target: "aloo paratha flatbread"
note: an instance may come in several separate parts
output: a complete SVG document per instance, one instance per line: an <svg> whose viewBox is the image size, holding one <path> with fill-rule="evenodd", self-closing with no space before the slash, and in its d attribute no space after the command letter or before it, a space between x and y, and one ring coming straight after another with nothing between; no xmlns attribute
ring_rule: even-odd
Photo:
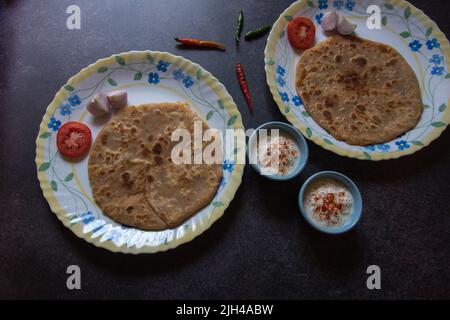
<svg viewBox="0 0 450 320"><path fill-rule="evenodd" d="M117 113L98 135L91 150L88 164L89 176L94 199L103 212L117 222L146 230L161 230L178 226L209 203L215 195L222 176L222 164L176 164L171 160L172 147L180 142L171 140L171 134L176 129L186 129L193 135L194 121L201 121L203 132L210 127L184 103L161 103L126 107ZM205 141L202 147L207 146Z"/></svg>
<svg viewBox="0 0 450 320"><path fill-rule="evenodd" d="M316 122L337 139L352 145L369 145L387 142L415 127L421 115L423 109L419 86L415 73L401 55L393 48L387 45L363 39L353 36L346 37L338 35L334 35L303 53L296 68L296 89L303 101L306 109Z"/></svg>

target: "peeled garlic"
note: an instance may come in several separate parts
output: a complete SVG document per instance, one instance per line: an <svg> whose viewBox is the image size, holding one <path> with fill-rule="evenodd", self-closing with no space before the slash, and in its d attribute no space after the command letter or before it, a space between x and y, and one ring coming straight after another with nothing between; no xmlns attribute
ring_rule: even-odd
<svg viewBox="0 0 450 320"><path fill-rule="evenodd" d="M96 117L103 117L108 115L110 111L111 108L107 95L101 92L97 94L96 94L92 100L88 103L87 109L90 113Z"/></svg>
<svg viewBox="0 0 450 320"><path fill-rule="evenodd" d="M323 18L322 17L321 25L324 31L331 31L335 29L339 18L338 14L335 9L326 13L325 14Z"/></svg>
<svg viewBox="0 0 450 320"><path fill-rule="evenodd" d="M342 15L340 14L338 19L337 26L337 31L342 35L350 35L356 29L357 25L350 22Z"/></svg>
<svg viewBox="0 0 450 320"><path fill-rule="evenodd" d="M107 94L108 100L110 104L114 110L118 110L127 105L127 92L123 90L117 90L110 92Z"/></svg>

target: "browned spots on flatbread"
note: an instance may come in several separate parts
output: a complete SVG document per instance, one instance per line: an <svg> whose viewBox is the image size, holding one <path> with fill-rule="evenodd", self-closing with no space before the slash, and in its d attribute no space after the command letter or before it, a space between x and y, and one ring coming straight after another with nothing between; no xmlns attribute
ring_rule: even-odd
<svg viewBox="0 0 450 320"><path fill-rule="evenodd" d="M361 56L355 56L350 59L350 63L351 62L356 65L360 67L364 67L367 63L367 59Z"/></svg>
<svg viewBox="0 0 450 320"><path fill-rule="evenodd" d="M162 157L158 156L156 156L155 155L154 160L156 164L156 165L160 165L164 162L163 161Z"/></svg>
<svg viewBox="0 0 450 320"><path fill-rule="evenodd" d="M327 110L326 110L322 112L323 115L328 122L332 122L332 116L331 112L330 112Z"/></svg>
<svg viewBox="0 0 450 320"><path fill-rule="evenodd" d="M104 146L106 144L108 140L108 136L107 134L103 134L101 137L101 142Z"/></svg>
<svg viewBox="0 0 450 320"><path fill-rule="evenodd" d="M155 143L152 149L152 152L155 154L160 154L161 152L161 150L162 148L160 143Z"/></svg>

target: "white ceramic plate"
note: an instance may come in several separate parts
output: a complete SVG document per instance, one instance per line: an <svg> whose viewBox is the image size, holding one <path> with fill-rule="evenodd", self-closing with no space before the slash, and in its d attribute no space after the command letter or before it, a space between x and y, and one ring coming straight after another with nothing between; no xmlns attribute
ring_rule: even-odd
<svg viewBox="0 0 450 320"><path fill-rule="evenodd" d="M243 128L240 114L235 104L223 85L202 67L184 58L167 53L146 51L140 52L135 51L116 55L100 60L84 69L70 79L56 95L44 115L36 142L36 162L40 184L44 194L52 210L62 222L78 236L98 246L115 252L134 253L151 253L169 249L191 240L207 229L221 216L233 197L241 181L244 165L235 165L232 160L225 160L223 167L223 178L217 193L211 203L177 228L157 232L143 231L116 223L103 214L93 199L87 171L88 156L79 162L69 162L60 157L55 143L57 130L63 123L71 120L82 121L90 127L94 139L104 124L98 123L86 110L87 103L91 97L101 90L106 92L116 89L124 89L128 91L129 103L133 105L152 102L185 101L213 128L218 128L223 134L227 128ZM245 152L245 147L233 149L224 159L230 159Z"/></svg>
<svg viewBox="0 0 450 320"><path fill-rule="evenodd" d="M272 28L265 51L265 63L267 82L271 92L280 110L290 122L294 125L308 138L324 148L341 155L360 159L373 160L392 159L411 154L427 145L441 134L450 121L450 72L450 46L447 39L434 22L422 12L406 1L400 0L301 0L294 3L283 12ZM323 129L309 116L295 90L295 67L301 55L289 45L286 33L286 28L289 21L298 16L307 16L315 23L317 43L327 38L323 33L320 25L323 14L333 8L358 25L355 33L360 37L384 43L394 47L406 60L415 72L420 84L424 108L422 116L416 127L403 135L387 143L363 147L349 145L336 139ZM366 24L369 15L366 11L367 6L376 4L381 8L382 24L380 30L369 30Z"/></svg>

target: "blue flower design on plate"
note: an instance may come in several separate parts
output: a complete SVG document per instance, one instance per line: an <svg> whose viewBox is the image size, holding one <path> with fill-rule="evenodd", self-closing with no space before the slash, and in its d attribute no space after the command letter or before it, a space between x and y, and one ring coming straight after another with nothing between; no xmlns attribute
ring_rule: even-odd
<svg viewBox="0 0 450 320"><path fill-rule="evenodd" d="M113 230L110 234L108 240L115 242L117 242L121 236L121 232L117 230Z"/></svg>
<svg viewBox="0 0 450 320"><path fill-rule="evenodd" d="M348 11L352 11L355 4L355 1L353 0L347 0L345 7Z"/></svg>
<svg viewBox="0 0 450 320"><path fill-rule="evenodd" d="M162 60L160 60L157 66L157 69L162 72L166 72L170 63L166 61Z"/></svg>
<svg viewBox="0 0 450 320"><path fill-rule="evenodd" d="M59 107L60 111L60 113L62 116L69 115L72 113L71 106L68 104L64 104Z"/></svg>
<svg viewBox="0 0 450 320"><path fill-rule="evenodd" d="M57 121L54 117L51 117L50 122L48 124L48 128L54 130L52 131L57 131L61 125L61 123L58 119Z"/></svg>
<svg viewBox="0 0 450 320"><path fill-rule="evenodd" d="M284 87L286 83L284 79L280 76L277 78L277 83L282 87Z"/></svg>
<svg viewBox="0 0 450 320"><path fill-rule="evenodd" d="M87 224L95 220L95 218L92 212L88 211L88 212L81 216L81 221L84 223L82 224Z"/></svg>
<svg viewBox="0 0 450 320"><path fill-rule="evenodd" d="M173 75L175 80L180 80L184 78L185 76L182 70L181 69L177 69L173 71Z"/></svg>
<svg viewBox="0 0 450 320"><path fill-rule="evenodd" d="M315 17L316 20L318 24L321 24L322 19L324 16L324 14L322 13L318 13L320 14L316 14Z"/></svg>
<svg viewBox="0 0 450 320"><path fill-rule="evenodd" d="M328 7L328 0L318 0L318 8L322 10L325 9L329 8Z"/></svg>
<svg viewBox="0 0 450 320"><path fill-rule="evenodd" d="M388 144L381 144L376 146L378 150L380 150L386 152L390 150L390 145Z"/></svg>
<svg viewBox="0 0 450 320"><path fill-rule="evenodd" d="M440 65L443 60L443 56L441 56L438 54L433 54L429 61L431 63L436 65Z"/></svg>
<svg viewBox="0 0 450 320"><path fill-rule="evenodd" d="M279 92L280 97L283 102L289 102L289 98L287 93L281 92Z"/></svg>
<svg viewBox="0 0 450 320"><path fill-rule="evenodd" d="M338 10L342 9L344 5L344 1L342 0L335 0L333 3L333 7L334 7Z"/></svg>
<svg viewBox="0 0 450 320"><path fill-rule="evenodd" d="M152 84L158 84L160 82L158 73L149 73L148 80L149 83Z"/></svg>
<svg viewBox="0 0 450 320"><path fill-rule="evenodd" d="M193 79L191 78L193 77L187 76L183 81L184 86L187 88L191 87L194 83Z"/></svg>
<svg viewBox="0 0 450 320"><path fill-rule="evenodd" d="M370 146L365 146L364 148L370 151L375 151L376 147L375 145L368 145Z"/></svg>
<svg viewBox="0 0 450 320"><path fill-rule="evenodd" d="M398 141L396 141L395 144L399 147L397 148L401 151L409 148L411 146L406 142L408 141L402 140Z"/></svg>
<svg viewBox="0 0 450 320"><path fill-rule="evenodd" d="M434 66L431 71L431 74L434 75L439 76L443 74L444 72L444 67L440 66Z"/></svg>
<svg viewBox="0 0 450 320"><path fill-rule="evenodd" d="M436 38L432 38L434 39L428 40L426 41L426 45L429 50L432 50L434 48L440 48L440 44Z"/></svg>
<svg viewBox="0 0 450 320"><path fill-rule="evenodd" d="M81 103L80 97L77 95L75 95L70 97L69 96L68 100L71 105L74 106L80 105Z"/></svg>
<svg viewBox="0 0 450 320"><path fill-rule="evenodd" d="M234 161L230 160L225 160L223 164L223 170L227 171L231 173L234 169L235 164Z"/></svg>
<svg viewBox="0 0 450 320"><path fill-rule="evenodd" d="M295 106L301 106L299 105L303 104L301 99L300 97L296 95L297 96L293 96L292 101L293 102Z"/></svg>
<svg viewBox="0 0 450 320"><path fill-rule="evenodd" d="M99 226L93 229L92 232L93 234L104 228L103 224L102 226Z"/></svg>
<svg viewBox="0 0 450 320"><path fill-rule="evenodd" d="M409 45L410 49L415 52L417 52L422 46L422 45L419 40L415 40L409 43Z"/></svg>
<svg viewBox="0 0 450 320"><path fill-rule="evenodd" d="M286 71L285 68L281 67L283 66L278 65L276 71L276 73L283 77L284 76Z"/></svg>

